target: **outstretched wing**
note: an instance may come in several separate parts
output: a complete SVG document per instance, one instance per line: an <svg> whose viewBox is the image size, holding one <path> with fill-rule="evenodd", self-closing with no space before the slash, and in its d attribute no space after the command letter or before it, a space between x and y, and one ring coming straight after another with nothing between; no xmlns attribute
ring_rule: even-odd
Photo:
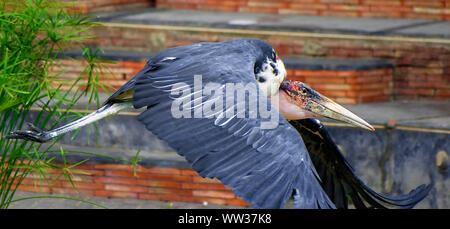
<svg viewBox="0 0 450 229"><path fill-rule="evenodd" d="M302 120L289 121L297 130L301 135L307 148L313 163L320 177L322 187L333 202L337 208L348 208L348 196L356 208L386 208L390 207L411 208L425 197L431 189L433 185L422 185L405 195L394 197L390 197L379 194L368 187L358 178L349 164L343 156L341 152L328 133L325 127L317 119L306 119Z"/></svg>
<svg viewBox="0 0 450 229"><path fill-rule="evenodd" d="M294 191L294 208L330 208L334 206L319 184L317 175L300 136L290 124L270 104L257 86L253 71L256 56L261 55L250 39L220 43L206 43L169 49L153 57L135 80L133 101L135 108L147 107L148 109L137 117L149 130L167 143L192 164L192 168L204 177L217 178L227 187L231 187L234 193L256 208L281 208ZM243 106L250 106L257 104L266 104L268 109L274 111L277 128L269 129L262 128L262 124L267 118L248 110L238 111ZM238 85L255 84L256 94L248 92L243 100L224 92L226 85ZM211 107L212 102L214 111L200 117L195 117L200 107L207 105ZM192 118L178 117L179 114L174 115L173 110L178 111L180 107L188 110ZM202 89L208 84L215 89L214 93L204 93ZM222 100L225 109L218 109L221 102L213 103ZM176 105L181 99L185 99L181 106ZM203 86L196 85L200 79Z"/></svg>

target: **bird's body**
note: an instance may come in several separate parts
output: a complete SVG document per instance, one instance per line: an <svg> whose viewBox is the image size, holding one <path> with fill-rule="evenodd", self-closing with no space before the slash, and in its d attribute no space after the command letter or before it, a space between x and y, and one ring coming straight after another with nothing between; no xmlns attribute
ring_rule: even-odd
<svg viewBox="0 0 450 229"><path fill-rule="evenodd" d="M338 198L328 190L325 180L328 176L326 172L316 172L315 166L321 168L329 166L327 161L316 160L317 154L310 156L311 152L305 145L299 133L302 127L290 124L284 117L293 117L310 118L323 111L331 109L327 116L356 124L368 129L373 128L356 116L300 83L285 81L286 71L283 64L269 44L255 39L242 39L219 43L203 43L167 49L153 56L142 70L109 98L97 112L67 125L51 131L42 131L33 127L31 131L13 133L9 138L19 138L36 141L47 141L61 134L75 129L128 107L148 108L138 116L138 120L150 131L167 143L192 164L192 168L204 177L217 178L225 185L232 188L233 192L256 208L281 208L289 197L293 195L295 208L324 208L347 207L347 199ZM327 170L328 174L339 174L332 179L344 180L341 186L336 185L341 197L350 192L350 196L367 191L367 186L355 185L350 177L355 175L345 169L346 164L345 160L340 159L335 163L344 164L344 170ZM428 193L430 187L422 187L401 200L388 203L405 207L412 207ZM313 100L320 105L306 104L307 100ZM299 110L294 107L302 107L303 115L298 115ZM325 144L335 144L327 138ZM376 208L384 205L370 203ZM339 159L339 153L331 155ZM327 153L319 156L326 157ZM309 141L314 137L309 136Z"/></svg>

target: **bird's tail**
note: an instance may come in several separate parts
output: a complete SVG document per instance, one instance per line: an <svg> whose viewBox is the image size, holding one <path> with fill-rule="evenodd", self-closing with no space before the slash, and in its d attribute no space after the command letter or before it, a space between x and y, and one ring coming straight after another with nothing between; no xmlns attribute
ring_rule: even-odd
<svg viewBox="0 0 450 229"><path fill-rule="evenodd" d="M356 208L388 208L392 207L405 208L411 208L427 196L434 184L424 185L420 186L406 194L394 197L382 195L376 192L366 185L363 181L359 179L354 170L345 158L337 145L327 131L325 126L315 119L305 119L303 120L291 120L290 122L298 131L302 136L304 142L308 150L309 155L320 178L321 186L330 198L337 208L348 208L348 203L350 199Z"/></svg>
<svg viewBox="0 0 450 229"><path fill-rule="evenodd" d="M352 182L347 183L343 183L344 189L349 196L356 208L386 208L390 207L405 208L407 209L412 208L419 202L425 198L433 186L433 183L427 185L423 184L414 189L407 194L400 195L395 197L383 195L376 192L366 185L355 175L351 178Z"/></svg>

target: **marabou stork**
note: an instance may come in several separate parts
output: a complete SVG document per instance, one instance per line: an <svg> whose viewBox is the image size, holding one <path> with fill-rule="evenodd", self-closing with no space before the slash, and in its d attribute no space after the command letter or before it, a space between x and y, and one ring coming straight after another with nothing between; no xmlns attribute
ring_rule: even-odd
<svg viewBox="0 0 450 229"><path fill-rule="evenodd" d="M425 197L431 189L431 185L422 185L405 195L390 197L378 194L363 183L355 174L322 124L314 118L325 117L343 121L373 131L373 127L349 111L300 82L285 80L286 72L284 65L270 45L258 39L239 39L225 42L202 43L166 49L151 57L144 68L110 97L99 110L64 126L50 131L43 131L30 124L30 130L12 132L7 138L44 142L78 128L130 107L147 109L138 116L138 121L188 160L201 177L218 178L225 186L231 187L235 195L257 208L281 208L292 195L294 208L347 208L350 198L356 208L385 208L390 207L411 208ZM267 108L271 115L263 114L261 108ZM233 90L227 91L233 87L246 91Z"/></svg>

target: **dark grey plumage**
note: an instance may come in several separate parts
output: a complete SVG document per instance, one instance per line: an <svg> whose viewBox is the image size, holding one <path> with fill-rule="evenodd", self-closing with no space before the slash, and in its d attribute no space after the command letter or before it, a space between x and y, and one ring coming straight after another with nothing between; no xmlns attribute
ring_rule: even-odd
<svg viewBox="0 0 450 229"><path fill-rule="evenodd" d="M204 177L217 178L226 186L232 188L233 192L256 208L282 208L289 197L293 195L295 208L347 208L349 196L357 208L383 208L390 205L408 208L412 207L427 195L433 185L421 186L406 195L395 197L386 197L375 192L358 179L323 126L313 119L308 119L288 122L271 104L267 97L276 94L286 74L284 66L270 45L258 39L242 39L216 43L203 43L167 49L153 56L141 71L111 96L99 110L66 125L49 131L43 131L31 126L29 131L16 131L5 137L44 142L132 106L137 109L148 108L138 116L138 120L149 130L166 142L192 164L192 168ZM191 118L175 117L173 111L175 102L181 98L187 98L183 106ZM241 97L226 92L227 85L243 86L247 89ZM203 106L217 108L218 104L225 105L209 113L204 113ZM266 121L276 122L275 128L261 128ZM266 117L261 112L261 108L269 108L272 117ZM256 110L241 109L246 106L260 108ZM209 85L209 93L202 92ZM200 110L200 117L195 116Z"/></svg>
<svg viewBox="0 0 450 229"><path fill-rule="evenodd" d="M373 208L387 208L391 207L408 208L412 208L426 196L434 185L421 185L407 194L393 197L382 195L376 192L366 185L356 175L350 165L344 157L324 126L315 119L305 119L301 120L293 120L289 121L292 125L300 133L315 167L321 179L321 185L329 197L333 202L337 208L347 208L350 199L357 209Z"/></svg>
<svg viewBox="0 0 450 229"><path fill-rule="evenodd" d="M191 163L194 170L204 177L217 178L226 186L232 188L233 192L256 208L282 208L295 189L295 208L330 208L335 207L320 186L317 175L299 135L295 129L278 113L278 127L274 129L260 129L262 118L212 118L208 119L184 118L177 119L172 117L170 108L174 98L170 94L171 86L177 83L185 83L193 88L193 75L202 75L203 85L211 82L223 85L230 83L237 83L241 84L256 83L254 73L255 63L265 56L264 49L271 49L269 45L259 40L251 39L244 39L218 43L203 43L168 49L152 57L142 71L115 93L106 103L114 102L115 98L129 90L134 90L133 102L134 108L149 107L138 118L149 130L166 142ZM258 89L258 98L246 97L246 101L267 100L266 96ZM234 106L238 106L241 101L234 100ZM169 61L163 61L168 57L174 57ZM209 99L205 96L202 103Z"/></svg>

